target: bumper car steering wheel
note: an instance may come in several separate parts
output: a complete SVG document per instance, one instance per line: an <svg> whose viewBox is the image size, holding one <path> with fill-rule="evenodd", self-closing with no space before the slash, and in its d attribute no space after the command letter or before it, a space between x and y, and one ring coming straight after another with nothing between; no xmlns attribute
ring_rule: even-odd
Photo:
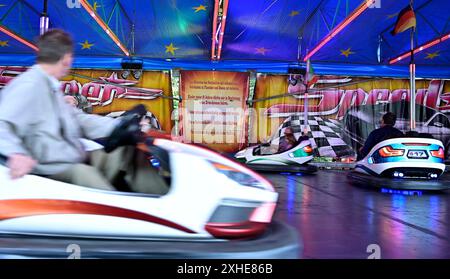
<svg viewBox="0 0 450 279"><path fill-rule="evenodd" d="M105 141L103 145L105 152L109 153L113 151L117 148L121 146L132 145L136 145L141 140L142 134L140 126L140 122L145 115L147 111L144 105L138 105L130 110L125 112L121 118L120 122L115 128L110 135Z"/></svg>

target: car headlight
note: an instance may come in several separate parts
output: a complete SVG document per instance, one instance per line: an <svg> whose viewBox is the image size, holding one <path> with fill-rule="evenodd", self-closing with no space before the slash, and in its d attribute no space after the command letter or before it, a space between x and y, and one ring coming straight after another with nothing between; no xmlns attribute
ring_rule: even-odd
<svg viewBox="0 0 450 279"><path fill-rule="evenodd" d="M263 182L252 176L234 168L220 163L215 162L211 162L211 163L216 170L220 173L225 175L226 176L230 179L244 186L253 187L263 189L267 189L263 183Z"/></svg>

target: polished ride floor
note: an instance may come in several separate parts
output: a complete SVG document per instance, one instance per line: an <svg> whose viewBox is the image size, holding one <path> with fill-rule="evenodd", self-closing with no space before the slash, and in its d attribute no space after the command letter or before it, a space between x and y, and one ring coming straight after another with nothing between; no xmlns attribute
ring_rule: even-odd
<svg viewBox="0 0 450 279"><path fill-rule="evenodd" d="M381 258L450 258L450 191L431 193L415 191L390 191L386 189L368 189L350 185L346 177L347 171L327 170L321 170L314 175L276 174L266 175L274 184L279 194L279 201L274 219L284 221L297 229L299 235L303 242L302 258L348 258L365 259L371 255L379 249Z"/></svg>
<svg viewBox="0 0 450 279"><path fill-rule="evenodd" d="M450 258L450 191L431 193L412 191L402 191L392 193L388 190L360 188L350 185L345 171L320 170L315 175L297 175L279 174L265 175L274 184L279 195L279 200L274 219L274 226L258 239L225 243L183 243L179 241L142 241L108 240L5 236L0 236L0 258L30 257L35 258L68 258L67 246L73 244L81 246L82 258L245 258L296 258L298 254L302 258L313 259L338 258L364 259L379 253L380 258ZM300 238L303 244L297 245L296 238ZM446 174L445 181L450 181L450 174ZM285 222L294 228L286 229Z"/></svg>

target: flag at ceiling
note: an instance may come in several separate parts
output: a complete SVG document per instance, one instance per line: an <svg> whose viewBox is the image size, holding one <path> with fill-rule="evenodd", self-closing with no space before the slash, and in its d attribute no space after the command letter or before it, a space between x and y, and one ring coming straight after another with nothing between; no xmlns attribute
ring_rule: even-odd
<svg viewBox="0 0 450 279"><path fill-rule="evenodd" d="M399 14L393 30L392 29L391 33L394 37L397 34L407 30L408 29L414 27L415 29L416 25L416 19L414 11L411 5L408 5L407 7L402 10Z"/></svg>

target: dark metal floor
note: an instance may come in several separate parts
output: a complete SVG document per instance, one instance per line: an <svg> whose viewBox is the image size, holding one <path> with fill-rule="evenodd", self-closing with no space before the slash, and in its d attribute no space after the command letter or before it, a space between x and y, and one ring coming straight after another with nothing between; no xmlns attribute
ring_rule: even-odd
<svg viewBox="0 0 450 279"><path fill-rule="evenodd" d="M275 220L283 220L296 228L303 241L303 258L367 258L371 253L366 252L368 245L373 244L379 245L382 258L450 258L450 192L430 193L410 192L406 194L393 194L379 189L375 190L356 187L348 184L345 171L323 170L314 175L266 175L276 186L276 190L280 193L278 206L275 216Z"/></svg>

